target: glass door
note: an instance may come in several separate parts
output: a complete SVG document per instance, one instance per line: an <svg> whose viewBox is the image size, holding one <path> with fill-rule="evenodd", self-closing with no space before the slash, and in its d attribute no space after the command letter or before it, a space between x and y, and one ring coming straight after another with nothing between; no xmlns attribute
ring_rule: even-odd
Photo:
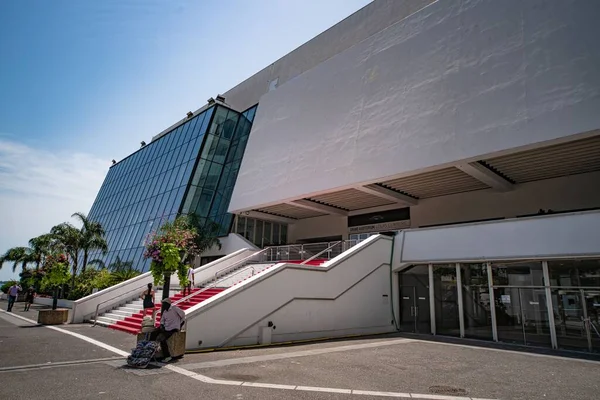
<svg viewBox="0 0 600 400"><path fill-rule="evenodd" d="M519 292L522 309L522 316L524 335L524 341L526 345L532 345L548 347L552 347L551 339L549 321L545 291L545 289L530 289L520 288Z"/></svg>
<svg viewBox="0 0 600 400"><path fill-rule="evenodd" d="M600 290L583 290L583 297L585 301L585 308L586 314L585 319L587 323L587 330L589 333L590 338L589 343L589 351L600 352Z"/></svg>
<svg viewBox="0 0 600 400"><path fill-rule="evenodd" d="M460 336L457 277L455 264L440 264L433 266L434 291L435 297L434 299L435 307L436 333L444 335Z"/></svg>
<svg viewBox="0 0 600 400"><path fill-rule="evenodd" d="M498 336L499 341L517 343L527 345L533 345L551 347L551 340L545 292L543 288L522 288L507 287L494 289L496 315Z"/></svg>
<svg viewBox="0 0 600 400"><path fill-rule="evenodd" d="M417 333L417 315L418 311L416 299L416 290L414 286L400 286L400 325L401 331Z"/></svg>
<svg viewBox="0 0 600 400"><path fill-rule="evenodd" d="M554 289L552 293L557 340L559 348L586 351L600 351L600 325L599 321L600 301L600 290L594 290L572 289L568 290Z"/></svg>
<svg viewBox="0 0 600 400"><path fill-rule="evenodd" d="M429 273L427 265L417 265L399 275L400 283L400 325L402 330L407 332L422 333L431 333L431 321L429 301Z"/></svg>

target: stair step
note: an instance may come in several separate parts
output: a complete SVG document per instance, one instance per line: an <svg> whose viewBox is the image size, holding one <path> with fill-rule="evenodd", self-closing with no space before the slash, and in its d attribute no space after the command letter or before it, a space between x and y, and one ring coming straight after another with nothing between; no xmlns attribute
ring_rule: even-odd
<svg viewBox="0 0 600 400"><path fill-rule="evenodd" d="M109 313L126 317L131 315L134 312L128 311L127 311L116 309L117 310L113 310Z"/></svg>
<svg viewBox="0 0 600 400"><path fill-rule="evenodd" d="M139 328L130 328L125 326L115 325L109 325L108 328L124 332L136 335L140 332L141 329Z"/></svg>
<svg viewBox="0 0 600 400"><path fill-rule="evenodd" d="M100 316L97 320L99 322L104 322L110 324L114 324L122 321L120 319L116 319L104 316Z"/></svg>
<svg viewBox="0 0 600 400"><path fill-rule="evenodd" d="M143 310L140 308L125 306L123 306L116 309L116 310L125 312L134 313L140 312Z"/></svg>
<svg viewBox="0 0 600 400"><path fill-rule="evenodd" d="M110 312L103 314L103 318L104 317L116 320L122 320L127 316L121 315L113 312Z"/></svg>

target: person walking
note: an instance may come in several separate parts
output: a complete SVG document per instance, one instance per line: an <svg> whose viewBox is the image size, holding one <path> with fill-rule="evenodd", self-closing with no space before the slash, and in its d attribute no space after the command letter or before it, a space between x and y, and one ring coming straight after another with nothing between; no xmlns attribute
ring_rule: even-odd
<svg viewBox="0 0 600 400"><path fill-rule="evenodd" d="M35 290L32 285L26 292L26 299L24 311L29 311L30 309L30 307L33 303L36 296L36 294Z"/></svg>
<svg viewBox="0 0 600 400"><path fill-rule="evenodd" d="M12 312L12 310L13 306L17 299L18 293L23 290L22 289L16 282L15 284L11 286L8 290L8 305L7 310L8 312Z"/></svg>
<svg viewBox="0 0 600 400"><path fill-rule="evenodd" d="M155 320L156 318L155 296L155 292L153 289L153 284L149 283L146 290L145 290L140 297L143 299L143 313L146 317L148 309L151 309L152 319Z"/></svg>

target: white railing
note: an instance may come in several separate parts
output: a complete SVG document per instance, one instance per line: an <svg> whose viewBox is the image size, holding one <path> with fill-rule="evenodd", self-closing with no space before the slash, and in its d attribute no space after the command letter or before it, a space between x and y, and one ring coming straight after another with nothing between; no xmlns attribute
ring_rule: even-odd
<svg viewBox="0 0 600 400"><path fill-rule="evenodd" d="M343 240L345 241L328 242L304 244L295 244L276 246L266 248L266 262L274 261L300 261L307 262L316 258L329 260L335 257L358 244L361 240Z"/></svg>

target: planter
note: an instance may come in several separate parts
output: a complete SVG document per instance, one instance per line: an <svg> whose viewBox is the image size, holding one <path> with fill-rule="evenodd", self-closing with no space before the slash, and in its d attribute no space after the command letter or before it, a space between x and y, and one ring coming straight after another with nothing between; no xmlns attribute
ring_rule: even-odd
<svg viewBox="0 0 600 400"><path fill-rule="evenodd" d="M186 330L174 333L167 341L168 346L171 357L180 357L185 354L186 340L186 333L185 331ZM137 341L145 340L145 335L146 334L142 333L137 335ZM163 357L161 349L155 356L159 358Z"/></svg>
<svg viewBox="0 0 600 400"><path fill-rule="evenodd" d="M66 323L68 320L68 309L57 309L55 310L39 310L38 317L38 323L45 325L57 325Z"/></svg>

